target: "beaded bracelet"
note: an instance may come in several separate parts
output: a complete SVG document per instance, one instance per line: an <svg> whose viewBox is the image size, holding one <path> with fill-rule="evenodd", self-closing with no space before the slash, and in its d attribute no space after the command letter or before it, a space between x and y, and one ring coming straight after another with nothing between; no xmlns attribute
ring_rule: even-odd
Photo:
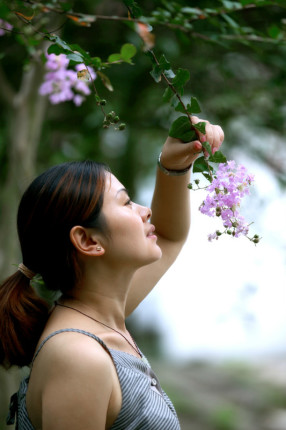
<svg viewBox="0 0 286 430"><path fill-rule="evenodd" d="M192 162L190 165L190 166L182 170L174 170L166 169L161 163L161 158L162 152L161 152L158 158L157 163L158 166L163 173L169 176L180 176L185 174L189 171L192 166Z"/></svg>

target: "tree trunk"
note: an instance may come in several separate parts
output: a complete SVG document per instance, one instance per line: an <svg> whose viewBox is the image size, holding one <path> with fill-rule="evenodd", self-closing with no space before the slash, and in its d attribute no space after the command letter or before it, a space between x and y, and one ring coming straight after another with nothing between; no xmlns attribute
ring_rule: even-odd
<svg viewBox="0 0 286 430"><path fill-rule="evenodd" d="M20 257L16 227L16 218L19 201L24 190L34 176L37 150L41 133L42 125L47 104L46 99L38 94L39 83L41 82L43 73L41 64L33 63L23 75L20 91L14 95L9 107L10 113L9 117L8 150L8 168L6 181L1 191L1 218L0 229L1 257L0 261L1 277L3 279L14 271L13 264L18 264Z"/></svg>
<svg viewBox="0 0 286 430"><path fill-rule="evenodd" d="M38 88L43 76L43 65L34 61L23 74L22 80L19 92L15 94L1 70L0 76L0 90L9 110L8 139L8 166L6 180L1 190L0 203L1 212L0 225L0 266L1 280L15 271L17 265L21 262L21 258L17 236L16 222L17 210L22 193L34 176L38 145L41 135L42 126L47 105L47 99L38 94ZM7 409L10 397L18 388L21 373L17 369L7 372L0 370L0 391L1 395L0 404L0 430L12 429L6 426L4 418L7 414ZM1 91L4 84L5 90Z"/></svg>

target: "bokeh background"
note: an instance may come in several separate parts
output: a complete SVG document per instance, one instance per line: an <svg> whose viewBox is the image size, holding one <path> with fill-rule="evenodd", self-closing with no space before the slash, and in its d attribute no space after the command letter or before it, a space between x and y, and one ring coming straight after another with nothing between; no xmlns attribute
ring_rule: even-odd
<svg viewBox="0 0 286 430"><path fill-rule="evenodd" d="M255 183L241 210L252 225L251 232L259 234L263 240L256 246L245 238L235 239L224 236L210 244L206 236L217 228L216 221L199 213L198 208L204 197L204 191L192 191L192 226L188 240L180 256L155 289L128 320L128 326L142 349L148 356L164 387L176 406L183 430L285 430L286 426L286 252L286 193L286 114L285 5L278 1L269 6L225 13L229 19L220 15L193 21L193 30L187 33L166 25L154 25L155 43L154 51L159 55L164 53L174 69L187 68L192 76L183 97L197 96L203 111L200 117L222 126L225 132L224 152L227 157L245 165L255 176ZM119 51L123 43L133 43L137 48L134 65L124 64L111 67L106 72L115 90L110 93L98 78L95 82L99 94L107 100L106 111L114 110L127 125L123 132L102 129L102 113L91 96L78 108L71 101L54 105L38 93L45 71L41 56L48 46L47 41L31 45L31 29L16 17L11 18L21 31L7 33L0 37L0 163L0 259L1 279L13 272L21 257L19 252L15 226L17 207L21 194L34 176L53 164L65 161L90 158L107 163L130 192L133 200L150 205L155 178L156 160L171 123L177 114L162 99L164 83L156 84L150 75L151 62L142 50L142 41L132 27L120 21L99 19L89 27L77 26L65 17L50 13L45 24L49 30L58 28L57 34L70 43L77 43L92 55L106 59L109 54ZM234 3L244 5L251 2L201 1L148 1L138 2L145 14L157 19L166 10L172 15L172 8L223 8L228 11ZM0 429L4 430L9 398L17 388L20 379L27 369L0 370ZM75 11L100 16L126 16L126 7L119 1L96 1L71 2ZM240 36L240 27L256 29L256 39ZM26 2L15 1L11 5L27 17ZM55 8L57 1L44 2ZM0 11L6 18L6 9L1 5Z"/></svg>

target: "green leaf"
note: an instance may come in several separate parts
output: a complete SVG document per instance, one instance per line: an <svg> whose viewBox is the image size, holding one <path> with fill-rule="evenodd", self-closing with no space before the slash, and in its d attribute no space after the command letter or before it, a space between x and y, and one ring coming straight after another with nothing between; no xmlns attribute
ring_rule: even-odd
<svg viewBox="0 0 286 430"><path fill-rule="evenodd" d="M121 54L117 53L109 55L108 60L106 60L110 63L117 62L122 60Z"/></svg>
<svg viewBox="0 0 286 430"><path fill-rule="evenodd" d="M212 182L212 178L210 174L208 173L202 172L203 176L211 183Z"/></svg>
<svg viewBox="0 0 286 430"><path fill-rule="evenodd" d="M178 69L177 73L172 82L173 85L180 94L183 95L183 88L186 83L190 78L190 74L188 70L184 69Z"/></svg>
<svg viewBox="0 0 286 430"><path fill-rule="evenodd" d="M71 47L63 40L58 36L54 34L50 34L46 33L45 38L46 38L57 45L65 50L72 51Z"/></svg>
<svg viewBox="0 0 286 430"><path fill-rule="evenodd" d="M191 104L188 104L187 106L187 110L189 114L197 114L201 112L201 110L198 102L196 98L195 97L191 97Z"/></svg>
<svg viewBox="0 0 286 430"><path fill-rule="evenodd" d="M172 71L170 62L166 59L165 55L164 54L160 56L159 63L160 68L161 66L162 71L165 75L168 78L173 79L175 76L174 72Z"/></svg>
<svg viewBox="0 0 286 430"><path fill-rule="evenodd" d="M193 127L203 134L207 133L205 131L206 122L200 122L196 124L193 124Z"/></svg>
<svg viewBox="0 0 286 430"><path fill-rule="evenodd" d="M198 158L197 158L193 164L193 173L197 173L200 172L200 173L204 172L209 173L208 165L203 156ZM213 170L212 166L209 166L210 170L214 171Z"/></svg>
<svg viewBox="0 0 286 430"><path fill-rule="evenodd" d="M150 73L153 78L157 83L161 81L161 75L163 72L163 71L160 66L156 64L153 68L151 72Z"/></svg>
<svg viewBox="0 0 286 430"><path fill-rule="evenodd" d="M76 53L67 53L66 56L69 60L75 63L83 63L84 61L83 57L80 54Z"/></svg>
<svg viewBox="0 0 286 430"><path fill-rule="evenodd" d="M74 52L79 53L86 59L91 60L91 58L88 52L87 52L83 49L77 44L72 44L70 45L69 45L72 51L76 51Z"/></svg>
<svg viewBox="0 0 286 430"><path fill-rule="evenodd" d="M126 43L128 44L124 44L121 48L121 50L120 52L121 56L124 61L129 61L136 53L136 47L132 44Z"/></svg>
<svg viewBox="0 0 286 430"><path fill-rule="evenodd" d="M226 163L227 161L227 159L222 152L218 150L219 151L217 151L209 157L209 161L211 162L218 163Z"/></svg>
<svg viewBox="0 0 286 430"><path fill-rule="evenodd" d="M175 77L175 73L170 69L168 70L164 70L164 75L169 79L173 79Z"/></svg>
<svg viewBox="0 0 286 430"><path fill-rule="evenodd" d="M201 111L200 107L196 98L192 97L191 100L191 104L186 104L188 105L184 108L182 104L180 103L176 106L175 110L179 112L186 113L187 110L188 114L196 114L201 112Z"/></svg>
<svg viewBox="0 0 286 430"><path fill-rule="evenodd" d="M176 87L178 86L179 87L184 86L186 83L190 78L190 74L188 70L179 68L176 74L176 75L173 80L172 84Z"/></svg>
<svg viewBox="0 0 286 430"><path fill-rule="evenodd" d="M169 61L166 58L164 54L162 54L159 60L159 64L164 71L167 70L171 69L171 65Z"/></svg>
<svg viewBox="0 0 286 430"><path fill-rule="evenodd" d="M174 94L170 87L167 87L164 92L163 97L163 101L165 102L169 102L171 98L172 98Z"/></svg>
<svg viewBox="0 0 286 430"><path fill-rule="evenodd" d="M73 62L78 64L79 63L85 63L88 58L83 57L83 55L82 54L78 52L74 52L70 50L64 48L62 47L66 45L60 44L62 45L54 44L47 49L48 54L52 54L53 53L56 55L65 54L68 59Z"/></svg>
<svg viewBox="0 0 286 430"><path fill-rule="evenodd" d="M51 44L47 50L47 53L50 54L60 55L62 53L66 53L67 51L59 46L55 44L52 45Z"/></svg>
<svg viewBox="0 0 286 430"><path fill-rule="evenodd" d="M97 71L97 73L101 80L103 84L109 91L113 91L114 90L110 80L105 74L99 71Z"/></svg>
<svg viewBox="0 0 286 430"><path fill-rule="evenodd" d="M101 58L99 57L92 57L91 59L91 63L95 68L96 69L100 69L102 64Z"/></svg>
<svg viewBox="0 0 286 430"><path fill-rule="evenodd" d="M204 149L208 152L209 156L213 155L212 154L212 151L210 143L206 141L207 142L203 142L202 145Z"/></svg>
<svg viewBox="0 0 286 430"><path fill-rule="evenodd" d="M186 111L182 104L179 102L175 108L175 112L176 111L183 113L186 113Z"/></svg>
<svg viewBox="0 0 286 430"><path fill-rule="evenodd" d="M175 109L175 111L177 107L180 103L176 95L174 94L170 101L170 103L171 107ZM184 111L183 113L185 113Z"/></svg>
<svg viewBox="0 0 286 430"><path fill-rule="evenodd" d="M151 72L150 73L153 78L156 82L160 82L161 80L161 75L164 73L166 77L171 79L175 76L172 70L171 71L171 66L169 62L166 58L165 55L161 55L158 64L153 62L153 68Z"/></svg>
<svg viewBox="0 0 286 430"><path fill-rule="evenodd" d="M281 32L281 30L275 25L273 25L267 29L267 31L270 37L274 39L278 38Z"/></svg>
<svg viewBox="0 0 286 430"><path fill-rule="evenodd" d="M171 125L169 132L169 136L182 140L184 142L189 142L196 139L198 137L193 129L187 116L181 116L175 120Z"/></svg>

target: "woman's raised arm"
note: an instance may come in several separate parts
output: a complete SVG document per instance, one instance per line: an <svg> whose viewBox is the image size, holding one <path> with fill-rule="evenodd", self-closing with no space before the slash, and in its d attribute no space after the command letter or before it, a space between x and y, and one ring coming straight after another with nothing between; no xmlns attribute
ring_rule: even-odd
<svg viewBox="0 0 286 430"><path fill-rule="evenodd" d="M161 165L157 169L156 183L152 203L152 214L151 223L155 225L159 245L162 251L162 258L154 263L140 269L135 273L127 302L126 315L129 315L133 311L152 289L176 259L188 235L190 224L190 192L187 187L190 180L190 167L202 150L202 146L201 142L207 140L210 144L214 153L219 148L224 138L224 134L220 126L213 125L206 121L206 135L198 134L198 140L183 144L180 140L168 137L162 149L160 160ZM193 123L201 121L198 117L193 117Z"/></svg>

